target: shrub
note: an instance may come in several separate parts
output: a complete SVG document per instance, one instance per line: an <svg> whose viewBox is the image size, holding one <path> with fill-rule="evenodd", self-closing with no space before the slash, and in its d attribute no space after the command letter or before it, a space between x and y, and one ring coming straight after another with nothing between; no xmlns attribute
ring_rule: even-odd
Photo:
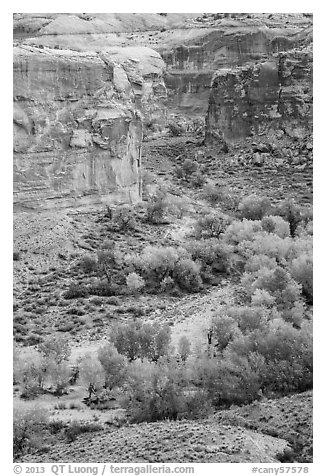
<svg viewBox="0 0 326 476"><path fill-rule="evenodd" d="M126 283L128 288L131 292L136 292L140 290L145 286L145 282L141 276L134 272L128 274L126 279Z"/></svg>
<svg viewBox="0 0 326 476"><path fill-rule="evenodd" d="M83 272L89 274L97 271L97 259L89 255L85 255L80 259L79 264L80 267Z"/></svg>
<svg viewBox="0 0 326 476"><path fill-rule="evenodd" d="M99 297L94 297L90 299L89 302L92 305L94 304L96 306L102 306L105 302L105 300L103 298ZM93 309L93 305L92 307L91 305L91 309Z"/></svg>
<svg viewBox="0 0 326 476"><path fill-rule="evenodd" d="M290 236L290 230L289 223L279 216L264 216L262 220L261 219L262 228L263 230L269 232L267 233L272 233L280 237L281 238L285 238Z"/></svg>
<svg viewBox="0 0 326 476"><path fill-rule="evenodd" d="M255 234L257 235L250 241L241 243L238 247L238 252L243 256L250 260L255 255L264 255L275 259L278 264L286 265L287 260L296 253L294 249L295 244L292 238L280 238L279 236L265 232Z"/></svg>
<svg viewBox="0 0 326 476"><path fill-rule="evenodd" d="M251 298L251 303L252 301L253 306L256 306L260 307L261 306L269 308L274 306L276 302L276 298L275 297L270 295L268 291L264 290L257 288L259 289L256 289Z"/></svg>
<svg viewBox="0 0 326 476"><path fill-rule="evenodd" d="M271 208L271 204L270 200L266 197L260 197L256 195L250 195L243 198L240 202L238 208L240 212L242 218L250 220L260 220L269 212Z"/></svg>
<svg viewBox="0 0 326 476"><path fill-rule="evenodd" d="M189 210L190 207L188 201L184 200L183 198L177 197L173 197L170 201L169 211L173 214L176 215L177 218L182 219Z"/></svg>
<svg viewBox="0 0 326 476"><path fill-rule="evenodd" d="M202 280L200 276L200 265L196 263L189 258L183 258L178 261L175 266L173 272L173 278L175 283L182 289L189 292L198 292L202 287Z"/></svg>
<svg viewBox="0 0 326 476"><path fill-rule="evenodd" d="M38 334L32 332L27 336L26 337L24 341L24 344L28 346L34 346L38 344L42 341L42 337Z"/></svg>
<svg viewBox="0 0 326 476"><path fill-rule="evenodd" d="M190 241L185 246L191 257L195 262L199 262L203 271L208 267L211 272L216 273L228 273L232 263L233 247L215 238L198 241Z"/></svg>
<svg viewBox="0 0 326 476"><path fill-rule="evenodd" d="M107 299L106 303L113 306L120 306L122 305L122 301L117 297L116 297L113 296L108 299Z"/></svg>
<svg viewBox="0 0 326 476"><path fill-rule="evenodd" d="M139 273L147 282L157 287L165 277L171 276L179 259L188 257L187 253L183 248L179 248L158 246L147 246L140 255L129 255L125 257L126 264L133 268L135 272Z"/></svg>
<svg viewBox="0 0 326 476"><path fill-rule="evenodd" d="M209 183L204 188L203 193L203 197L213 206L214 206L218 203L222 203L225 201L226 197L226 192L225 188Z"/></svg>
<svg viewBox="0 0 326 476"><path fill-rule="evenodd" d="M82 285L74 283L71 283L67 291L63 293L63 297L67 299L73 299L77 298L86 297L88 296L88 291L86 287Z"/></svg>
<svg viewBox="0 0 326 476"><path fill-rule="evenodd" d="M99 280L96 282L88 286L87 289L88 294L92 295L109 297L114 296L119 293L119 287L113 284L109 284L107 281ZM121 288L120 291L121 293Z"/></svg>
<svg viewBox="0 0 326 476"><path fill-rule="evenodd" d="M205 184L206 180L205 176L202 171L198 171L192 175L191 180L191 185L196 188L200 188L201 187Z"/></svg>
<svg viewBox="0 0 326 476"><path fill-rule="evenodd" d="M64 422L60 420L53 420L49 422L47 426L49 431L51 435L56 435L62 431L65 427L66 426Z"/></svg>
<svg viewBox="0 0 326 476"><path fill-rule="evenodd" d="M224 240L228 243L233 245L237 245L243 241L253 241L257 234L262 231L262 226L260 221L254 220L248 220L244 219L241 221L234 221L227 227L223 236Z"/></svg>
<svg viewBox="0 0 326 476"><path fill-rule="evenodd" d="M105 374L105 388L108 388L110 391L114 388L122 385L126 377L127 362L126 357L118 353L117 349L110 343L102 347L98 351L98 358L104 370Z"/></svg>
<svg viewBox="0 0 326 476"><path fill-rule="evenodd" d="M175 169L175 174L177 178L182 179L184 176L184 172L182 166L177 166Z"/></svg>
<svg viewBox="0 0 326 476"><path fill-rule="evenodd" d="M185 176L188 177L193 174L197 172L199 167L197 162L191 159L185 159L182 165L182 166L184 173Z"/></svg>
<svg viewBox="0 0 326 476"><path fill-rule="evenodd" d="M294 449L292 448L285 448L282 452L278 452L276 455L276 459L282 463L295 463L298 459L298 455ZM301 452L300 450L300 452L299 455Z"/></svg>
<svg viewBox="0 0 326 476"><path fill-rule="evenodd" d="M148 222L155 224L162 223L169 204L167 198L167 193L163 190L158 190L158 192L150 198L147 205L146 218Z"/></svg>
<svg viewBox="0 0 326 476"><path fill-rule="evenodd" d="M194 232L196 239L219 238L222 233L224 233L228 224L228 219L224 216L214 214L210 213L211 214L206 214L198 219L195 224L195 228Z"/></svg>
<svg viewBox="0 0 326 476"><path fill-rule="evenodd" d="M124 232L126 231L135 229L136 225L136 217L133 208L129 206L120 206L122 207L117 207L114 212L113 219L114 224L118 227L119 230Z"/></svg>
<svg viewBox="0 0 326 476"><path fill-rule="evenodd" d="M284 218L289 223L291 236L294 237L296 232L296 230L302 219L301 210L299 206L295 204L294 200L287 200L282 202L278 207L276 211L276 214Z"/></svg>
<svg viewBox="0 0 326 476"><path fill-rule="evenodd" d="M15 460L20 456L25 453L31 448L39 447L44 437L49 416L45 410L35 406L27 410L19 409L14 409L13 422L13 451Z"/></svg>
<svg viewBox="0 0 326 476"><path fill-rule="evenodd" d="M313 297L313 260L312 253L308 254L304 254L293 260L290 266L290 270L292 275L296 281L302 285L303 292L307 299L309 303L312 303Z"/></svg>

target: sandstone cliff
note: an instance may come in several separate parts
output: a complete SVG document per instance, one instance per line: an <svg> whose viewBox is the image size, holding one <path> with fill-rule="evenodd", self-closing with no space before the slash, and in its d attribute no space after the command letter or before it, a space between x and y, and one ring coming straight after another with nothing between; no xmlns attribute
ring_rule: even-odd
<svg viewBox="0 0 326 476"><path fill-rule="evenodd" d="M251 15L239 14L234 19L222 18L209 21L210 16L204 27L198 27L198 22L191 21L192 26L187 36L184 31L179 41L176 34L175 42L158 49L167 65L167 73L165 79L166 85L170 93L171 101L167 103L169 108L178 108L182 113L192 115L196 114L201 115L206 114L210 91L211 81L216 71L222 68L233 68L240 65L253 64L258 60L268 60L275 52L288 50L301 45L311 36L311 21L299 15L291 17L291 27L285 19L270 18L266 15Z"/></svg>
<svg viewBox="0 0 326 476"><path fill-rule="evenodd" d="M146 48L113 48L99 54L92 52L82 52L33 47L22 44L14 47L14 203L16 207L39 209L80 205L102 201L134 202L141 199L141 154L142 126L141 113L150 113L153 107L155 95L164 96L165 90L162 75L164 64L158 53Z"/></svg>
<svg viewBox="0 0 326 476"><path fill-rule="evenodd" d="M277 53L271 58L265 61L256 63L255 65L217 71L212 83L206 127L206 138L207 142L214 140L224 143L232 144L259 137L261 141L267 137L269 142L277 143L278 140L287 138L292 141L308 140L312 133L312 102L313 98L312 83L312 46Z"/></svg>
<svg viewBox="0 0 326 476"><path fill-rule="evenodd" d="M17 14L14 22L15 28L14 33L16 38L23 38L29 45L44 45L54 48L67 48L79 51L102 51L111 46L148 46L161 54L166 64L165 84L168 90L167 106L170 114L180 114L192 119L195 115L203 117L206 113L212 77L217 69L253 63L258 60L266 60L279 51L284 51L299 47L312 39L312 22L311 15L303 14L176 14L73 14Z"/></svg>

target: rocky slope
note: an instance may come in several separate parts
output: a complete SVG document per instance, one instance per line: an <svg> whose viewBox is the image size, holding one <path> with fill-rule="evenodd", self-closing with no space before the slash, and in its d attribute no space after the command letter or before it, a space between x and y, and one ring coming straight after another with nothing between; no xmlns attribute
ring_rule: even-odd
<svg viewBox="0 0 326 476"><path fill-rule="evenodd" d="M178 422L170 421L132 425L115 430L108 429L99 433L79 437L78 440L69 445L65 443L54 445L45 456L36 454L23 456L22 462L30 462L89 462L136 463L152 463L157 462L172 463L229 463L233 462L250 463L273 463L278 461L276 455L283 452L289 446L285 440L272 437L241 428L221 424L207 420L195 422L184 421Z"/></svg>
<svg viewBox="0 0 326 476"><path fill-rule="evenodd" d="M14 202L17 209L39 209L81 205L103 201L135 202L141 198L141 158L142 124L140 113L149 114L155 109L155 96L165 97L165 89L162 76L164 64L158 53L148 48L115 48L99 53L34 47L17 43L14 49Z"/></svg>
<svg viewBox="0 0 326 476"><path fill-rule="evenodd" d="M264 400L240 407L235 406L228 410L219 411L209 419L190 421L170 421L123 426L117 429L108 423L107 428L96 433L80 436L71 444L60 442L52 446L45 455L39 452L24 456L21 461L28 462L106 462L135 462L152 463L156 462L191 463L227 463L246 462L250 463L297 462L312 462L312 392L306 392L301 394L270 400ZM283 459L286 455L292 459Z"/></svg>

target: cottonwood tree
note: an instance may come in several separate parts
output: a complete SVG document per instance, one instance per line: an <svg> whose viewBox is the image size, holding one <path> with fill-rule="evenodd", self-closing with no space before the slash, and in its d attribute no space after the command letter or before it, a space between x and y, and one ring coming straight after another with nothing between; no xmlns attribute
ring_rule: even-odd
<svg viewBox="0 0 326 476"><path fill-rule="evenodd" d="M69 384L70 383L71 371L69 367L65 361L59 363L53 362L55 361L50 361L47 366L46 372L47 380L54 388L54 393L57 395L63 395Z"/></svg>
<svg viewBox="0 0 326 476"><path fill-rule="evenodd" d="M71 351L68 340L62 336L54 336L47 339L38 347L39 351L43 357L42 366L44 377L54 388L55 393L61 395L65 390L69 384L71 373L70 369L67 363L71 353Z"/></svg>
<svg viewBox="0 0 326 476"><path fill-rule="evenodd" d="M43 355L45 359L51 360L58 364L69 359L71 351L68 340L62 336L53 336L48 338L42 343L38 347L39 352Z"/></svg>
<svg viewBox="0 0 326 476"><path fill-rule="evenodd" d="M85 354L79 362L79 382L83 385L89 390L95 391L99 390L103 388L105 383L105 371L100 362L97 356L94 356L90 354ZM91 391L89 397L91 397Z"/></svg>
<svg viewBox="0 0 326 476"><path fill-rule="evenodd" d="M98 351L98 359L104 371L104 376L105 382L104 386L111 391L113 388L118 387L125 381L127 369L127 361L126 357L118 353L117 349L110 342L108 344L102 347Z"/></svg>
<svg viewBox="0 0 326 476"><path fill-rule="evenodd" d="M125 355L130 362L138 358L142 359L146 358L153 361L157 361L161 357L168 353L171 339L171 331L169 326L159 326L155 324L143 323L140 321L136 321L126 324L122 324L114 328L111 335L111 340L119 353Z"/></svg>
<svg viewBox="0 0 326 476"><path fill-rule="evenodd" d="M186 336L182 336L179 340L178 343L178 352L183 362L186 362L191 353L191 345L189 340Z"/></svg>

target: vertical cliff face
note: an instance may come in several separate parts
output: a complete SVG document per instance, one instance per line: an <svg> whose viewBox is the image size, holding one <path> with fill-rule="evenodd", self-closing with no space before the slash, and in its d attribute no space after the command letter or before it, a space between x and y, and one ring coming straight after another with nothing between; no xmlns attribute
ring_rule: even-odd
<svg viewBox="0 0 326 476"><path fill-rule="evenodd" d="M267 136L271 139L280 134L284 134L294 140L306 139L312 134L312 47L302 48L276 54L272 59L249 66L217 71L212 82L206 126L206 140L232 144L239 142L244 142L250 138Z"/></svg>
<svg viewBox="0 0 326 476"><path fill-rule="evenodd" d="M21 45L14 48L14 203L16 207L39 209L80 205L99 202L134 202L141 199L141 157L142 121L139 108L145 110L151 107L151 98L157 89L164 88L162 78L163 62L158 54L146 48L108 51L102 54L77 52Z"/></svg>
<svg viewBox="0 0 326 476"><path fill-rule="evenodd" d="M278 52L290 50L296 47L300 47L311 35L311 20L298 16L296 21L292 18L292 27L288 28L286 19L268 18L267 14L256 16L240 14L235 20L225 19L214 20L207 17L207 28L193 28L187 35L186 31L183 35L183 39L175 35L175 44L170 44L158 50L167 64L166 85L171 92L171 99L168 104L169 109L177 108L185 113L202 115L206 113L205 105L209 100L211 80L217 70L245 65L251 65L260 60L265 62Z"/></svg>

